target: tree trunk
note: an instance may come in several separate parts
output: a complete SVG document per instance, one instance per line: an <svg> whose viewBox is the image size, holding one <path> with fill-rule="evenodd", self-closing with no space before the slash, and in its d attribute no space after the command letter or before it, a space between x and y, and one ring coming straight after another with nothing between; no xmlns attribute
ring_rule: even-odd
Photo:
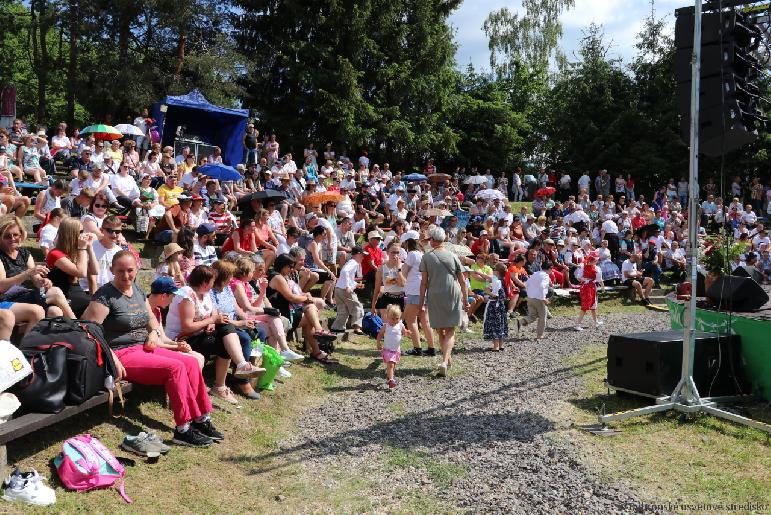
<svg viewBox="0 0 771 515"><path fill-rule="evenodd" d="M49 59L47 43L47 37L50 26L50 20L47 11L47 0L31 0L30 4L31 22L31 37L33 48L33 62L38 80L37 85L37 105L36 120L38 124L44 124L46 120L46 92L48 84L49 72Z"/></svg>
<svg viewBox="0 0 771 515"><path fill-rule="evenodd" d="M186 36L184 32L181 32L179 38L177 50L177 63L174 75L178 79L181 74L183 67L185 55L186 45Z"/></svg>
<svg viewBox="0 0 771 515"><path fill-rule="evenodd" d="M69 0L69 53L68 72L66 86L66 118L67 122L71 127L75 122L75 102L77 79L78 57L79 19L79 4L78 0Z"/></svg>

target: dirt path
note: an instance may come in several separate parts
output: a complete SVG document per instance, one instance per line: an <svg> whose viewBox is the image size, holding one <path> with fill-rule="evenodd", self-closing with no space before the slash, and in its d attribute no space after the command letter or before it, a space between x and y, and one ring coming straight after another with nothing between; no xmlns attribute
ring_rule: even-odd
<svg viewBox="0 0 771 515"><path fill-rule="evenodd" d="M602 329L577 333L569 329L571 321L565 317L552 320L548 339L539 343L529 339L510 342L504 353L487 352L488 344L474 339L460 345L449 379L434 378L432 371L435 358L403 358L397 373L402 382L395 391L386 391L382 382L383 367L371 343L339 350L343 363L356 362L358 366L341 366L332 372L338 378L327 388L334 394L320 407L301 416L299 434L285 441L262 471L285 467L301 467L305 478L318 478L319 495L334 495L341 482L360 481L361 508L365 511L434 511L536 513L628 513L638 511L639 501L634 492L618 484L603 482L580 462L580 453L565 436L571 421L561 418L566 400L579 392L579 381L565 360L584 345L606 341L610 333L666 329L667 316L659 314L642 315L618 314L608 316Z"/></svg>

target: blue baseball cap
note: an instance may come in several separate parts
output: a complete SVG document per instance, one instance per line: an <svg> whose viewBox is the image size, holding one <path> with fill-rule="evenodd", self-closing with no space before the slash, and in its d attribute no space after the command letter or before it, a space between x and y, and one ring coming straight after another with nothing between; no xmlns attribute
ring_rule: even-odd
<svg viewBox="0 0 771 515"><path fill-rule="evenodd" d="M154 280L151 285L151 294L176 294L179 289L174 281L171 277L166 276L162 276Z"/></svg>
<svg viewBox="0 0 771 515"><path fill-rule="evenodd" d="M216 231L216 227L212 224L208 223L204 223L204 224L199 225L197 229L196 228L196 233L200 236L213 233Z"/></svg>

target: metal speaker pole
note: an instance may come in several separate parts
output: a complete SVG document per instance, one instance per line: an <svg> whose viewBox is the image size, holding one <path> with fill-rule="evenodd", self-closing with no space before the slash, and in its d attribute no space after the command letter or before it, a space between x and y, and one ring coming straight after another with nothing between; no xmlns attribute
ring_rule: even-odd
<svg viewBox="0 0 771 515"><path fill-rule="evenodd" d="M629 411L611 414L599 414L599 421L604 429L606 423L655 413L673 410L688 414L703 412L771 433L771 425L719 409L716 405L718 401L727 402L737 397L701 398L693 379L696 320L696 293L694 289L687 307L687 319L684 330L681 378L671 395L657 399L655 405ZM699 129L699 104L701 71L702 7L701 0L695 0L694 38L692 62L691 105L689 181L690 188L688 230L689 244L688 248L691 284L697 285L698 249L698 208L699 188L698 181Z"/></svg>

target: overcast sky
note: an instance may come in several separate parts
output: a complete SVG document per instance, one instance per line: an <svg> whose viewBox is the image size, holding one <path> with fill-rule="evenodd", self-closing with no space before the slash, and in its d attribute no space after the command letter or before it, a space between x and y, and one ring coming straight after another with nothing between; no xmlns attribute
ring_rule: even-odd
<svg viewBox="0 0 771 515"><path fill-rule="evenodd" d="M651 9L648 0L576 0L576 6L563 14L562 18L564 34L560 46L570 59L579 44L583 29L593 22L603 25L608 40L612 41L612 53L629 62L635 53L635 39ZM477 70L484 69L489 71L489 58L488 41L482 29L484 21L489 13L506 6L511 10L521 10L521 0L465 0L461 6L450 18L450 22L456 29L456 41L459 47L456 56L458 68L465 68L471 61ZM674 21L674 10L679 7L695 5L692 0L656 0L655 5L657 19L664 17L673 31Z"/></svg>

